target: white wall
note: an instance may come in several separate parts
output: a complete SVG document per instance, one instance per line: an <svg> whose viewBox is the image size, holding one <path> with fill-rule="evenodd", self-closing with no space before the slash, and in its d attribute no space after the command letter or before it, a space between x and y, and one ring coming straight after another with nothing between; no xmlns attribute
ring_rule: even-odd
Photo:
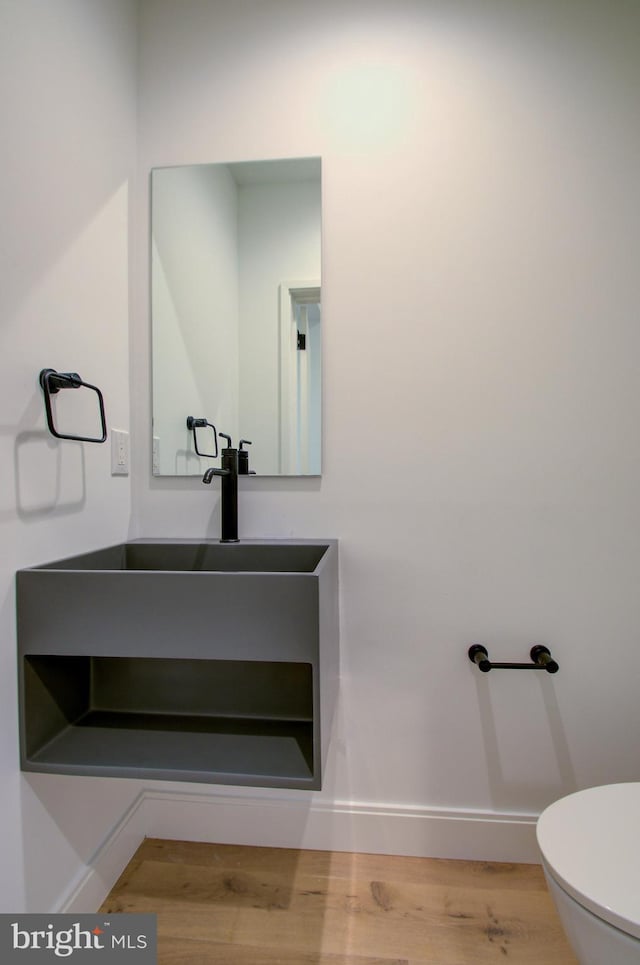
<svg viewBox="0 0 640 965"><path fill-rule="evenodd" d="M144 0L141 20L139 240L147 233L146 177L153 164L319 154L323 159L324 466L322 480L246 480L240 498L240 536L336 536L341 541L343 691L342 720L322 798L483 810L500 816L536 812L553 798L578 786L637 778L640 486L637 254L640 240L637 4L588 2L378 2L371 0L220 2ZM195 480L151 480L143 441L149 427L146 274L143 264L136 282L136 429L141 439L134 483L136 524L145 536L219 534L219 506L213 492ZM562 667L557 677L508 673L481 676L466 659L471 642L486 642L494 659L526 659L533 643L549 644Z"/></svg>
<svg viewBox="0 0 640 965"><path fill-rule="evenodd" d="M133 797L132 783L20 774L18 758L14 571L18 568L120 540L127 535L130 513L130 480L111 476L109 446L56 441L45 429L43 400L37 377L43 366L75 372L103 389L109 426L129 429L128 270L129 181L135 156L135 8L128 0L0 0L0 127L2 131L0 337L3 364L0 430L0 521L2 548L0 563L0 789L0 854L0 911L54 909Z"/></svg>

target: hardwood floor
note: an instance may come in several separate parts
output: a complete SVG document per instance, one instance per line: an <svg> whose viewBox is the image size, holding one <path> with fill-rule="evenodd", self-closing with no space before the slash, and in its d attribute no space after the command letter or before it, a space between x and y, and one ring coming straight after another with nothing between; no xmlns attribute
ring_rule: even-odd
<svg viewBox="0 0 640 965"><path fill-rule="evenodd" d="M100 909L104 912L155 912L158 916L159 965L329 965L489 965L495 963L525 965L576 965L563 934L539 866L208 844L145 839Z"/></svg>

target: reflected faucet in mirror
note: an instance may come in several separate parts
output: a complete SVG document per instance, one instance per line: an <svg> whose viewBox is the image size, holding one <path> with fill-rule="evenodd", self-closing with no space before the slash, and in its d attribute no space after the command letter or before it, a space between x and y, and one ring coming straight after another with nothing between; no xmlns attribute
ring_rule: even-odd
<svg viewBox="0 0 640 965"><path fill-rule="evenodd" d="M239 443L238 456L238 471L239 475L244 475L255 474L255 472L249 469L249 455L247 450L243 448L243 446L252 444L251 440L245 439L241 439Z"/></svg>

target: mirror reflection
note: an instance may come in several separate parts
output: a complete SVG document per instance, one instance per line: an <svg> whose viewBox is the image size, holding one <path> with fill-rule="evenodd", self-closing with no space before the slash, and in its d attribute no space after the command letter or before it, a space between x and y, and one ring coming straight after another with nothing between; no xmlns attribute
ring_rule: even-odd
<svg viewBox="0 0 640 965"><path fill-rule="evenodd" d="M197 439L199 452L214 452L206 422L231 437L236 448L241 438L248 440L249 472L264 475L318 475L321 469L321 167L319 157L158 168L151 171L151 294L153 406L153 475L200 475L220 461L198 455L187 419L204 420Z"/></svg>

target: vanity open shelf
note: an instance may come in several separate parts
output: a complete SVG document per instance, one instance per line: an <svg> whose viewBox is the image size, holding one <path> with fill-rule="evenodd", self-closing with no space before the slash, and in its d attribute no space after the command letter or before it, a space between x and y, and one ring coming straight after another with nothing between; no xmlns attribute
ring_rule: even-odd
<svg viewBox="0 0 640 965"><path fill-rule="evenodd" d="M285 541L224 546L211 541L135 541L17 573L22 768L29 771L296 788L319 789L338 683L337 550L335 542Z"/></svg>

